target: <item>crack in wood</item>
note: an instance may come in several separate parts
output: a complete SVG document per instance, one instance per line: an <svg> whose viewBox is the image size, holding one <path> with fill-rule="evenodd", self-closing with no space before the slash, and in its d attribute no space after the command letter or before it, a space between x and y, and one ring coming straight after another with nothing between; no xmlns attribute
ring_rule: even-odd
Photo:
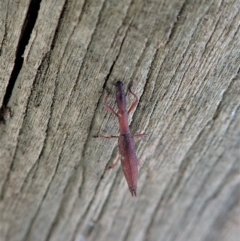
<svg viewBox="0 0 240 241"><path fill-rule="evenodd" d="M166 42L166 45L168 45L172 39L176 31L178 24L179 20L181 17L186 7L188 1L185 1L181 7L176 17L176 19L173 24L173 26L170 31L170 33Z"/></svg>
<svg viewBox="0 0 240 241"><path fill-rule="evenodd" d="M32 32L33 29L37 19L38 13L40 6L41 0L32 0L29 5L28 11L27 12L25 21L22 28L19 41L16 52L16 56L14 65L12 73L9 80L3 100L3 106L7 106L8 102L11 97L12 92L16 81L23 64L24 59L22 56L31 36Z"/></svg>

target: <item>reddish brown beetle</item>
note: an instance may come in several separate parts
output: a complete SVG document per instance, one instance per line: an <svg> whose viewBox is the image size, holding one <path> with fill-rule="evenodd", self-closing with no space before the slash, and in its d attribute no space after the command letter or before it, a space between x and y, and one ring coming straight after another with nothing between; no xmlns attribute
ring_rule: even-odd
<svg viewBox="0 0 240 241"><path fill-rule="evenodd" d="M115 112L112 107L107 104L107 102L109 95L108 93L104 102L104 106L108 111L112 113L118 117L119 125L120 136L104 136L100 135L95 137L112 138L118 138L118 143L119 149L122 168L129 187L130 193L131 191L132 196L136 196L137 192L137 187L138 169L139 161L136 154L136 150L135 146L134 137L144 137L146 134L138 134L133 136L130 131L128 120L128 116L131 111L136 107L138 103L138 99L135 93L132 92L131 88L129 88L130 93L134 96L135 100L127 111L126 100L126 95L124 91L124 86L121 81L117 81L115 85L116 87L116 99L118 110L118 112ZM111 168L115 167L118 161L112 165Z"/></svg>

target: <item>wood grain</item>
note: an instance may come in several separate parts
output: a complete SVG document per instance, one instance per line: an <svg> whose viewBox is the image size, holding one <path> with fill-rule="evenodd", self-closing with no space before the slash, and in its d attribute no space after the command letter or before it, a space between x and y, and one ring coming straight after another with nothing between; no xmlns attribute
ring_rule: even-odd
<svg viewBox="0 0 240 241"><path fill-rule="evenodd" d="M237 241L240 234L240 37L240 0L217 1L169 0L129 1L105 0L58 0L46 1L28 0L9 1L3 0L0 4L0 99L2 104L11 108L11 118L5 120L0 126L0 241L77 241L88 240L165 241L184 240L199 241L226 240ZM140 99L139 105L130 117L132 133L147 132L146 140L137 142L137 151L141 164L137 198L131 198L120 166L107 172L105 168L118 158L118 147L115 141L94 139L92 135L103 134L117 135L118 131L117 120L102 108L106 88L113 92L115 80L122 80L127 88L130 82ZM15 67L21 57L24 62L16 75ZM29 34L29 40L24 44L21 40ZM19 48L23 49L23 55L19 56ZM109 101L114 107L114 97ZM14 86L10 90L9 83ZM5 95L10 95L9 101Z"/></svg>

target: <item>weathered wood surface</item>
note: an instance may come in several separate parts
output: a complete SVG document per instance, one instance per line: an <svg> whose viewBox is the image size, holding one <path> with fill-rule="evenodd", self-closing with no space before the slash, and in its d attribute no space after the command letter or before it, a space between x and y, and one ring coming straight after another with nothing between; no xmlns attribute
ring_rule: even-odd
<svg viewBox="0 0 240 241"><path fill-rule="evenodd" d="M38 241L127 240L172 241L177 240L206 241L239 240L240 230L240 107L240 1L155 0L150 1L108 0L63 0L41 1L33 29L24 29L30 0L11 1L3 0L0 4L0 48L0 99L3 104L4 96L13 71L15 58L21 37L30 32L30 38L23 53L24 61L7 104L11 109L12 117L0 126L0 241ZM92 139L95 134L114 134L118 133L117 120L103 109L104 86L114 90L113 82L118 78L127 84L132 80L134 90L140 98L140 102L131 119L131 127L134 133L145 131L148 135L145 141L140 141L136 147L141 164L137 199L131 197L120 167L106 172L105 167L118 158L117 142L109 140Z"/></svg>

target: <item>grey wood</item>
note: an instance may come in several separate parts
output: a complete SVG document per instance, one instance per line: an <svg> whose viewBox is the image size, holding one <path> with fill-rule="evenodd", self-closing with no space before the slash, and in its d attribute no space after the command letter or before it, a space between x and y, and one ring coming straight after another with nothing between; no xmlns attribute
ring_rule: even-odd
<svg viewBox="0 0 240 241"><path fill-rule="evenodd" d="M0 127L0 241L49 241L116 240L183 241L238 240L240 233L240 87L240 0L231 1L155 0L148 1L86 0L41 0L37 18L22 57L24 61L17 78L7 106L11 108L11 115ZM114 84L116 80L124 81L126 90L130 83L141 101L129 118L132 133L146 132L148 137L137 142L137 153L142 165L140 169L137 198L131 197L120 166L108 171L106 167L118 159L117 140L94 139L95 134L118 135L118 120L103 108L106 87L113 93L108 102L116 108L114 98ZM26 34L25 25L30 1L5 1L0 2L0 39L1 43L0 62L0 99L2 104L13 69L21 34ZM128 96L129 103L132 98Z"/></svg>

